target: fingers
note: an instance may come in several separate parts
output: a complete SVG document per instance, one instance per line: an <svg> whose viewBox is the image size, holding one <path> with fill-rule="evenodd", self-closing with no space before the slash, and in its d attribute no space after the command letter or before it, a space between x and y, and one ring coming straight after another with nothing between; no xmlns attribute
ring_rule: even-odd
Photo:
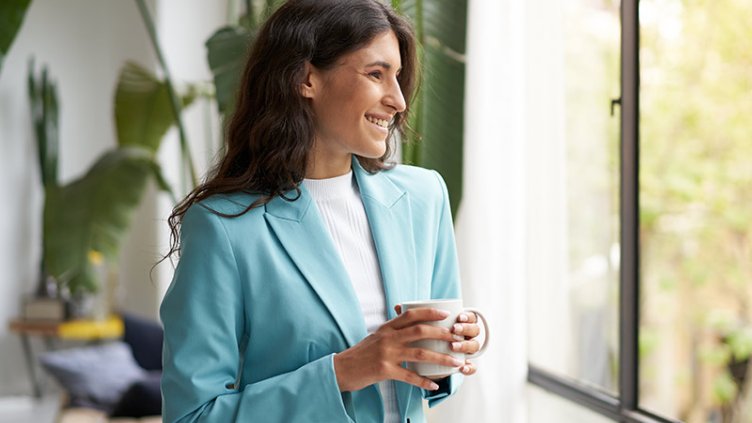
<svg viewBox="0 0 752 423"><path fill-rule="evenodd" d="M464 323L466 324L459 323L455 323L452 327L452 332L458 335L461 335L468 338L473 338L477 337L480 333L480 328L477 324L473 323Z"/></svg>
<svg viewBox="0 0 752 423"><path fill-rule="evenodd" d="M449 328L433 326L428 324L417 324L398 330L397 335L401 341L408 343L411 342L424 339L430 339L441 340L450 342L459 340L450 332Z"/></svg>
<svg viewBox="0 0 752 423"><path fill-rule="evenodd" d="M435 382L428 378L423 377L414 372L401 367L398 367L393 374L392 379L404 382L418 387L424 389L431 391L436 391L439 387Z"/></svg>
<svg viewBox="0 0 752 423"><path fill-rule="evenodd" d="M459 367L465 365L465 361L452 357L451 355L439 353L427 349L419 348L409 348L404 350L401 355L402 361L413 362L430 363L450 367Z"/></svg>
<svg viewBox="0 0 752 423"><path fill-rule="evenodd" d="M431 391L436 391L439 387L435 382L428 378L423 377L410 370L400 367L394 369L391 379L397 380ZM475 374L477 371L477 367L470 361L466 361L460 368L460 372L464 375L469 376Z"/></svg>
<svg viewBox="0 0 752 423"><path fill-rule="evenodd" d="M458 342L451 342L451 347L452 351L457 352L461 352L467 354L473 354L479 351L481 345L477 341L473 340L468 341Z"/></svg>
<svg viewBox="0 0 752 423"><path fill-rule="evenodd" d="M460 368L460 372L465 375L469 376L474 374L477 372L477 368L472 362L468 361L466 361L465 365L464 365Z"/></svg>
<svg viewBox="0 0 752 423"><path fill-rule="evenodd" d="M457 321L461 323L476 323L477 321L477 316L476 314L472 312L466 311L467 312L460 313L458 316Z"/></svg>
<svg viewBox="0 0 752 423"><path fill-rule="evenodd" d="M440 321L446 319L449 315L449 313L443 310L439 310L434 308L417 308L413 309L410 309L401 314L387 323L391 328L399 330L419 322L423 322Z"/></svg>

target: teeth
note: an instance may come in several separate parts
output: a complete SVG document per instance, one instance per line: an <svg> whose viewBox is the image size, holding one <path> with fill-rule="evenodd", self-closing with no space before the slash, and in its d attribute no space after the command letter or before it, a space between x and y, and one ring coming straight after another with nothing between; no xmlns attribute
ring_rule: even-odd
<svg viewBox="0 0 752 423"><path fill-rule="evenodd" d="M366 117L368 121L373 123L384 128L388 128L389 122L390 121L375 118L370 116L366 116Z"/></svg>

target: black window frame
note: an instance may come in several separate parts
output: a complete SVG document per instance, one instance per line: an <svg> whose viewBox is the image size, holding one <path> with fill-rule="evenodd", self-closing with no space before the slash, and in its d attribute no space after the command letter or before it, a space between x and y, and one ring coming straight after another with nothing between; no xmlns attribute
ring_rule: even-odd
<svg viewBox="0 0 752 423"><path fill-rule="evenodd" d="M657 415L639 408L639 374L638 349L640 268L639 251L639 31L639 0L622 0L620 6L621 28L620 76L621 96L611 102L620 105L620 238L621 257L619 283L619 396L614 396L590 385L566 378L529 363L527 381L555 395L567 399L615 421L627 423L681 423L681 421Z"/></svg>

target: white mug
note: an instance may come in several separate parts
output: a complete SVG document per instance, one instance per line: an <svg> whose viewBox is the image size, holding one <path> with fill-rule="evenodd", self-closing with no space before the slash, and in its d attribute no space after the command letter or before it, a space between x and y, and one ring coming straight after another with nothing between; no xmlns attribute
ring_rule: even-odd
<svg viewBox="0 0 752 423"><path fill-rule="evenodd" d="M484 333L484 341L479 351L470 355L460 352L451 351L449 342L441 340L427 339L414 342L413 346L449 355L464 362L465 359L479 357L484 353L489 343L489 327L485 318L478 310L473 308L463 307L461 299L439 299L435 300L414 301L401 303L401 312L418 308L433 308L449 312L449 316L440 321L424 322L433 326L444 327L451 329L456 322L459 314L466 311L475 313L483 323ZM414 362L409 362L407 367L422 376L434 379L439 379L458 372L461 367L452 367L440 365L434 363Z"/></svg>

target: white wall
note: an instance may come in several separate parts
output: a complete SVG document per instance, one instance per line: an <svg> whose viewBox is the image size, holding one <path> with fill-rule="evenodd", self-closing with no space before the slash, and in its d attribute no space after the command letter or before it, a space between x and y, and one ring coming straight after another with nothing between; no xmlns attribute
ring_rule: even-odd
<svg viewBox="0 0 752 423"><path fill-rule="evenodd" d="M133 60L151 69L156 69L156 59L134 0L33 0L23 25L0 72L0 178L4 183L6 200L0 210L0 267L3 271L0 290L0 395L28 393L29 385L20 343L16 336L7 331L7 321L18 315L21 298L34 290L40 252L42 193L26 88L27 60L33 54L38 65L47 64L57 84L60 103L60 180L64 183L81 176L102 152L116 144L112 108L115 85L120 68L126 60ZM124 243L119 270L118 301L122 308L147 316L156 316L159 295L157 285L150 282L149 271L157 256L163 252L164 240L159 234L164 231L164 220L170 205L164 206L152 187L135 215L131 231ZM149 3L157 13L160 36L167 41L168 60L177 78L210 80L205 63L204 41L225 19L224 6L197 1L154 0ZM200 106L186 112L191 139L200 145L206 132L203 122L208 120L216 125L216 117L203 118L211 114L208 107ZM173 147L177 141L174 133L169 136L159 158L169 161L178 156ZM162 281L170 277L169 272L160 272ZM216 136L218 128L209 128ZM173 165L162 163L169 170Z"/></svg>

